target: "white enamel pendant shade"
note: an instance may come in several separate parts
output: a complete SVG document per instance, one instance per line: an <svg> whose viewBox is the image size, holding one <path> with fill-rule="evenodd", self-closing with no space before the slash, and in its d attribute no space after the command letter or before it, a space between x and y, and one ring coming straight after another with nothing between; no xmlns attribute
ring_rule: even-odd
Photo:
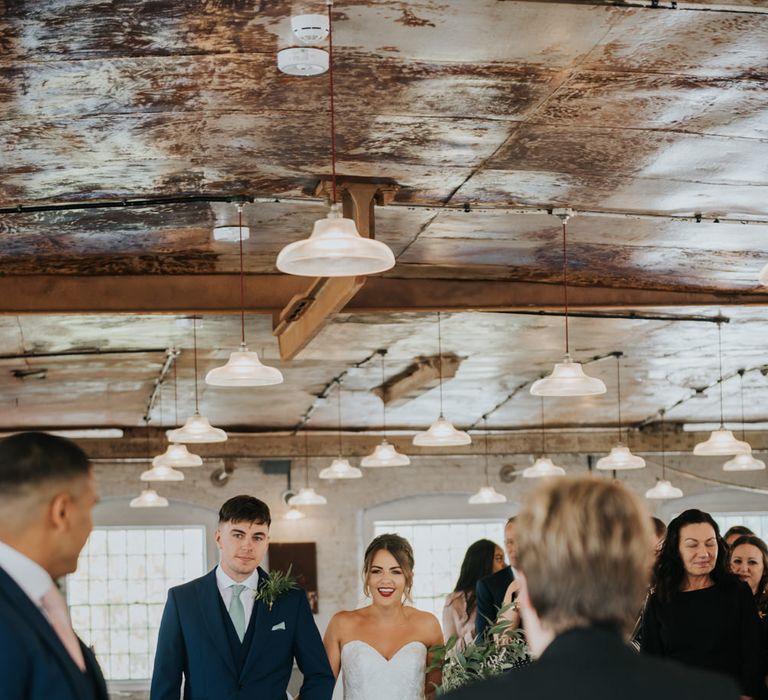
<svg viewBox="0 0 768 700"><path fill-rule="evenodd" d="M598 395L606 393L606 386L600 379L591 377L584 373L581 363L572 361L569 355L566 355L562 363L556 363L551 374L534 382L530 389L531 394L537 396L585 396Z"/></svg>

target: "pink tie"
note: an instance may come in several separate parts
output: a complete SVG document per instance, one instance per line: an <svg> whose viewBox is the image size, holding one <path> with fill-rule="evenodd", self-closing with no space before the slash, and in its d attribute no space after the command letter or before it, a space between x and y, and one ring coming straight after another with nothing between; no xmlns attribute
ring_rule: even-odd
<svg viewBox="0 0 768 700"><path fill-rule="evenodd" d="M77 638L72 627L65 600L56 587L52 586L42 598L42 605L52 626L65 648L82 672L86 670L84 658Z"/></svg>

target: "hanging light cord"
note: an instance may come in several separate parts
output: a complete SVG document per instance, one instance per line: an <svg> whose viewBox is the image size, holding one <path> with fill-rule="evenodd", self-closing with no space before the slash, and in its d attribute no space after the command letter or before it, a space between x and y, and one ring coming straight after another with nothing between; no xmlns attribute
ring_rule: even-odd
<svg viewBox="0 0 768 700"><path fill-rule="evenodd" d="M334 89L333 32L332 0L327 0L329 33L329 68L328 72L329 76L330 106L331 142L332 189L332 204L336 204L337 200L336 165L336 141L335 118Z"/></svg>
<svg viewBox="0 0 768 700"><path fill-rule="evenodd" d="M488 460L489 456L488 451L488 435L487 420L483 417L484 433L484 440L485 480L486 486L490 487L489 470L489 464Z"/></svg>
<svg viewBox="0 0 768 700"><path fill-rule="evenodd" d="M739 369L738 372L740 379L741 408L742 437L742 441L746 441L745 436L745 421L744 398L744 377L745 369Z"/></svg>
<svg viewBox="0 0 768 700"><path fill-rule="evenodd" d="M308 488L309 486L309 481L308 477L309 473L309 459L308 438L308 434L306 430L304 430L304 477L305 487Z"/></svg>
<svg viewBox="0 0 768 700"><path fill-rule="evenodd" d="M662 479L665 480L666 459L665 446L665 412L663 409L660 411L661 427L661 444L662 472Z"/></svg>
<svg viewBox="0 0 768 700"><path fill-rule="evenodd" d="M241 317L241 344L245 347L245 331L244 308L245 303L244 298L244 289L245 285L244 280L243 243L242 220L243 205L238 203L239 235L239 254L240 276L240 295Z"/></svg>
<svg viewBox="0 0 768 700"><path fill-rule="evenodd" d="M562 224L563 246L563 282L564 304L564 317L565 333L566 355L569 355L569 325L568 312L569 308L568 301L568 268L567 245L567 240L566 227L567 217L562 217Z"/></svg>
<svg viewBox="0 0 768 700"><path fill-rule="evenodd" d="M719 321L717 325L718 331L718 345L719 367L719 379L720 401L720 416L721 420L720 427L724 428L723 392L723 381L722 358L722 325Z"/></svg>
<svg viewBox="0 0 768 700"><path fill-rule="evenodd" d="M617 369L617 396L618 418L618 426L619 442L621 445L622 439L622 424L621 401L621 380L620 361L621 353L616 353Z"/></svg>
<svg viewBox="0 0 768 700"><path fill-rule="evenodd" d="M193 323L193 345L194 353L193 351L194 363L194 378L195 400L195 414L199 413L198 379L197 349L196 323L197 319L196 317L192 317Z"/></svg>
<svg viewBox="0 0 768 700"><path fill-rule="evenodd" d="M546 455L545 441L544 418L544 401L543 397L540 397L540 416L541 438L541 448L542 456Z"/></svg>
<svg viewBox="0 0 768 700"><path fill-rule="evenodd" d="M383 387L385 380L385 360L386 350L380 351L381 357L381 365L382 387L382 436L385 441L386 437L387 427L386 418L386 403L384 397Z"/></svg>
<svg viewBox="0 0 768 700"><path fill-rule="evenodd" d="M338 384L337 399L337 406L338 428L338 439L339 457L342 457L342 426L341 403L341 383Z"/></svg>
<svg viewBox="0 0 768 700"><path fill-rule="evenodd" d="M441 313L437 311L438 339L438 357L439 385L440 415L441 419L443 416L443 382L442 363L443 359L442 352L441 319Z"/></svg>
<svg viewBox="0 0 768 700"><path fill-rule="evenodd" d="M178 412L178 407L177 384L177 362L174 362L173 367L174 394L174 413L175 425L179 425Z"/></svg>

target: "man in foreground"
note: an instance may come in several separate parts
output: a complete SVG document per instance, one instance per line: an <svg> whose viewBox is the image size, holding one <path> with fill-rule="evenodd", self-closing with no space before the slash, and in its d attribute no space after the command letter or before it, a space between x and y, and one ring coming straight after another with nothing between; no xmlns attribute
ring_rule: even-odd
<svg viewBox="0 0 768 700"><path fill-rule="evenodd" d="M549 479L533 492L517 519L518 531L517 543L521 585L518 602L529 644L537 661L530 665L448 695L453 700L490 700L534 698L538 700L615 700L677 700L690 697L699 700L738 700L740 694L730 678L688 668L674 663L637 654L625 641L647 588L651 563L649 517L636 497L617 482L592 477L564 478Z"/></svg>
<svg viewBox="0 0 768 700"><path fill-rule="evenodd" d="M77 638L72 628L65 600L53 581L76 570L79 555L92 529L91 511L96 501L95 483L86 454L76 445L65 439L42 433L31 432L13 435L0 441L0 697L4 700L107 700L107 688L92 652Z"/></svg>
<svg viewBox="0 0 768 700"><path fill-rule="evenodd" d="M302 700L330 700L335 681L304 591L298 588L279 587L259 565L267 552L271 519L268 505L251 496L244 495L231 498L219 510L219 525L215 537L220 553L220 564L203 577L170 589L160 628L149 700L179 700L181 685L184 680L184 699L229 700L265 698L284 698L295 658L304 677L300 693Z"/></svg>

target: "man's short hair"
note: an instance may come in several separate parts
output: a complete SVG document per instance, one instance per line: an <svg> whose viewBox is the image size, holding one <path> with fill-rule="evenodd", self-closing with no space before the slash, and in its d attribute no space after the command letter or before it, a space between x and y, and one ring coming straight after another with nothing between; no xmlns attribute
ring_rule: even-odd
<svg viewBox="0 0 768 700"><path fill-rule="evenodd" d="M518 563L527 580L530 598L542 622L557 634L567 629L593 624L606 624L627 632L631 630L648 585L652 555L648 545L651 535L650 517L636 496L615 481L594 477L561 477L544 482L531 494L519 516Z"/></svg>
<svg viewBox="0 0 768 700"><path fill-rule="evenodd" d="M64 438L41 432L25 432L15 434L0 440L0 497L14 497L35 489L48 482L66 481L79 477L87 477L90 472L90 464L87 456L81 448L73 442Z"/></svg>
<svg viewBox="0 0 768 700"><path fill-rule="evenodd" d="M225 502L221 507L219 513L219 523L232 522L245 522L271 525L271 516L269 508L266 503L250 495L238 495Z"/></svg>

